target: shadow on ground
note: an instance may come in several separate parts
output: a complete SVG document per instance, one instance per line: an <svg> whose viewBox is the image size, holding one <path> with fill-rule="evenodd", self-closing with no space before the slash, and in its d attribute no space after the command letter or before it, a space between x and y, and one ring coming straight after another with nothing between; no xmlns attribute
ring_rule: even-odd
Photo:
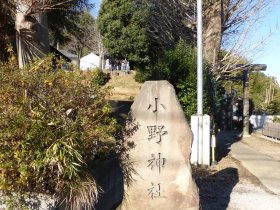
<svg viewBox="0 0 280 210"><path fill-rule="evenodd" d="M122 202L124 195L124 178L123 169L121 163L118 158L114 158L114 159L103 161L98 164L92 168L94 178L98 186L100 186L102 190L99 194L98 202L95 206L94 210L110 210L114 209Z"/></svg>
<svg viewBox="0 0 280 210"><path fill-rule="evenodd" d="M202 210L226 210L229 204L230 200L230 196L234 187L239 181L239 174L237 168L229 167L219 171L212 170L208 168L202 168L197 166L193 166L193 175L199 189L199 192L201 207ZM229 154L231 145L241 140L242 138L242 132L236 131L223 130L216 135L217 142L216 155L216 160L219 161Z"/></svg>
<svg viewBox="0 0 280 210"><path fill-rule="evenodd" d="M109 102L111 106L112 111L111 112L112 116L115 117L120 125L124 125L129 113L131 105L132 105L133 101L126 101L110 100Z"/></svg>
<svg viewBox="0 0 280 210"><path fill-rule="evenodd" d="M223 130L216 135L217 142L216 155L216 161L219 161L223 158L227 156L230 151L230 148L232 144L241 140L242 138L242 133L241 131L229 130Z"/></svg>
<svg viewBox="0 0 280 210"><path fill-rule="evenodd" d="M202 210L226 210L230 201L230 195L234 186L239 182L238 169L230 167L217 172L209 172L209 170L194 166L193 169L193 175L197 185L199 189L200 202Z"/></svg>

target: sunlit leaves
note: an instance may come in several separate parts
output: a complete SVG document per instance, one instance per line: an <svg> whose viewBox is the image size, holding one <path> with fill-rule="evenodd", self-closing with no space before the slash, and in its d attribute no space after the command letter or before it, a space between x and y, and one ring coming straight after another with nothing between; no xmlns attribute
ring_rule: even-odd
<svg viewBox="0 0 280 210"><path fill-rule="evenodd" d="M116 133L116 121L110 117L110 107L105 98L108 90L96 84L96 73L75 71L67 72L53 68L52 57L48 57L43 61L37 61L25 69L21 71L8 64L0 64L0 148L0 190L50 193L59 195L59 191L69 192L73 190L77 193L78 189L72 189L71 183L75 183L75 186L89 186L88 193L98 192L94 180L89 175L88 162L100 158L107 158L115 152L116 143L114 137ZM83 197L87 188L83 188ZM88 196L95 198L96 194ZM72 198L77 202L77 198Z"/></svg>

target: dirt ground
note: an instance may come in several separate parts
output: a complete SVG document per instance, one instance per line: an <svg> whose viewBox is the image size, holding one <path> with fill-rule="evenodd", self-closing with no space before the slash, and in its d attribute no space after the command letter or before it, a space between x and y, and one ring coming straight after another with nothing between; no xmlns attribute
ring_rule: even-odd
<svg viewBox="0 0 280 210"><path fill-rule="evenodd" d="M199 188L200 199L201 203L201 209L206 210L276 210L280 210L280 195L276 195L270 191L254 176L229 154L226 154L217 164L206 169L194 166L193 169L193 174L196 182ZM272 155L276 158L279 158L280 144L263 139L258 137L254 137L254 140L243 139L241 140L253 148L259 151L265 152Z"/></svg>
<svg viewBox="0 0 280 210"><path fill-rule="evenodd" d="M247 138L243 139L242 141L253 149L269 156L272 158L277 160L280 161L280 140L275 140L268 138L264 137L262 138L258 137L262 134L253 134L250 139L250 140Z"/></svg>

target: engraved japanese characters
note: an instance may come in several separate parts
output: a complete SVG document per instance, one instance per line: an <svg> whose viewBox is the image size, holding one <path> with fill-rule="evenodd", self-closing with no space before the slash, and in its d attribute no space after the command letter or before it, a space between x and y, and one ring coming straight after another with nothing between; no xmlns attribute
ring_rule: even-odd
<svg viewBox="0 0 280 210"><path fill-rule="evenodd" d="M127 195L127 202L120 209L140 209L155 209L168 210L175 209L179 210L186 209L199 209L199 200L197 188L192 178L190 163L189 161L192 141L192 134L172 85L166 81L150 81L144 83L140 93L136 98L131 108L130 116L130 120L126 126L130 127L137 124L137 129L132 134L127 136L127 141L133 142L134 147L130 152L129 157L132 162L137 173L132 177L135 181L131 186L127 187L126 193Z"/></svg>

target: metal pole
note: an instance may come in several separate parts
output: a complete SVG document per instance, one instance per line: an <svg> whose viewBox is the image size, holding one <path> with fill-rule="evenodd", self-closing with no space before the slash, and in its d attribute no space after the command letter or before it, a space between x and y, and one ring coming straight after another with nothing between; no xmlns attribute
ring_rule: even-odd
<svg viewBox="0 0 280 210"><path fill-rule="evenodd" d="M197 114L199 115L203 115L203 60L202 35L202 0L197 0Z"/></svg>

